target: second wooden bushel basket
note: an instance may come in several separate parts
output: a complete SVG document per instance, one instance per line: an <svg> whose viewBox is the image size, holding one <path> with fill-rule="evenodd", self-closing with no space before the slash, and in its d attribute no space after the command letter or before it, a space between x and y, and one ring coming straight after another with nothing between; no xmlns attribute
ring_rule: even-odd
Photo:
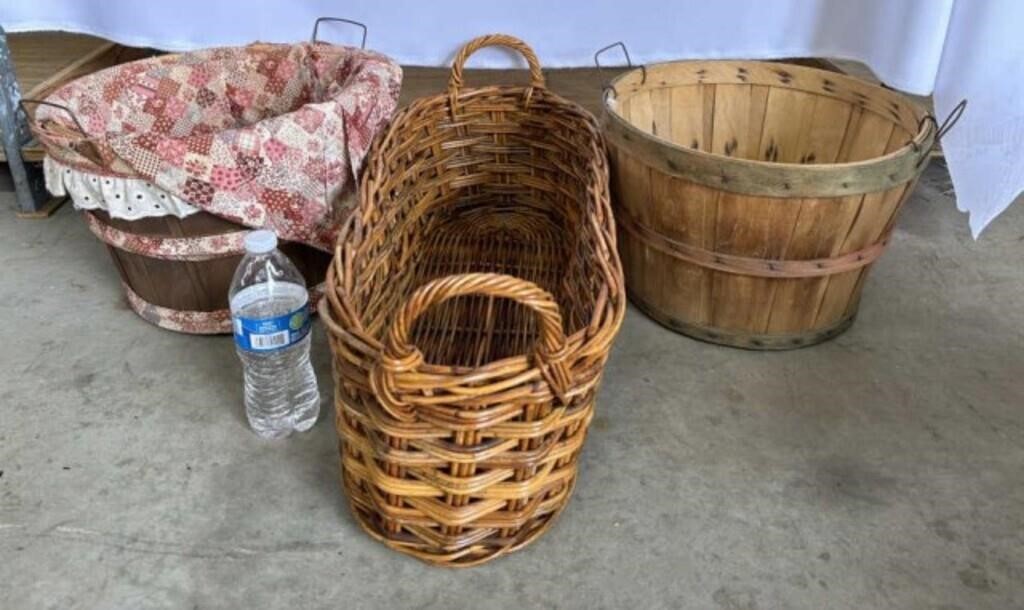
<svg viewBox="0 0 1024 610"><path fill-rule="evenodd" d="M616 218L621 232L622 253L630 299L651 317L673 329L702 340L749 349L787 349L811 345L838 335L852 324L868 270L887 245L898 212L924 167L938 130L922 108L897 93L839 74L794 65L748 61L685 61L651 65L628 72L613 80L606 94L603 125L609 143Z"/></svg>

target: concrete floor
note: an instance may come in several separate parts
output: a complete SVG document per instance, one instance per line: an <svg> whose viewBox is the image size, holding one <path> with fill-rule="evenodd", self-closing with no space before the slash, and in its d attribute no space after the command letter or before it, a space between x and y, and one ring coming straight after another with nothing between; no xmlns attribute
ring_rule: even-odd
<svg viewBox="0 0 1024 610"><path fill-rule="evenodd" d="M9 193L0 198L0 262L4 277L0 309L4 347L0 357L0 608L237 608L314 607L533 608L922 608L937 609L1024 608L1024 205L1013 208L976 243L946 195L945 171L933 164L902 217L893 245L870 278L860 318L851 331L828 344L790 353L753 353L706 345L672 334L631 309L611 359L582 463L579 491L552 532L522 552L471 571L438 570L387 550L357 529L338 488L335 432L329 414L309 433L283 442L262 442L247 431L242 411L240 371L230 338L181 336L148 325L126 308L109 257L68 205L49 221L15 220ZM317 324L314 353L325 397L331 390L323 329Z"/></svg>

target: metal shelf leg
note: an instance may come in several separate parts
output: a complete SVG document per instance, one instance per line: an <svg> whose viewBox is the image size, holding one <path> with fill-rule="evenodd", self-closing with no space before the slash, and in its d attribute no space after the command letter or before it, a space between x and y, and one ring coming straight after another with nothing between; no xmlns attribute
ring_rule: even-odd
<svg viewBox="0 0 1024 610"><path fill-rule="evenodd" d="M16 79L4 29L0 25L0 132L9 170L13 180L19 214L33 216L42 212L50 197L45 188L43 173L37 165L25 163L21 155L21 149L32 137L26 119L19 110L18 104L21 98L20 88Z"/></svg>

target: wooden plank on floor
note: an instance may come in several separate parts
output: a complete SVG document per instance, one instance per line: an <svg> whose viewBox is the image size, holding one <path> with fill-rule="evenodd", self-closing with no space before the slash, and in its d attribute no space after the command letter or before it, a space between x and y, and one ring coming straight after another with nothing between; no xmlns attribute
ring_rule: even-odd
<svg viewBox="0 0 1024 610"><path fill-rule="evenodd" d="M16 217L22 219L46 219L53 215L68 199L66 196L53 196L38 209L31 211L16 211Z"/></svg>

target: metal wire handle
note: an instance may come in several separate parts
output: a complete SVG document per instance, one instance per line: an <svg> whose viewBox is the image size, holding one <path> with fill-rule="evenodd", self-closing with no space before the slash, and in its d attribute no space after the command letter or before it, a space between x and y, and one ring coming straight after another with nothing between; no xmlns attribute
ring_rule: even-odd
<svg viewBox="0 0 1024 610"><path fill-rule="evenodd" d="M363 23L349 19L332 17L318 17L315 21L311 38L311 42L314 43L320 42L317 38L319 24L326 21L346 23L360 27L362 30L362 34L361 49L365 49L368 31L367 26Z"/></svg>
<svg viewBox="0 0 1024 610"><path fill-rule="evenodd" d="M595 52L594 57L595 66L598 68L603 68L599 60L600 55L609 50L616 47L620 47L622 50L627 62L627 66L631 68L633 67L630 55L626 46L623 41L618 41L600 49Z"/></svg>
<svg viewBox="0 0 1024 610"><path fill-rule="evenodd" d="M81 134L81 138L77 140L71 140L68 144L69 148L98 166L102 168L108 167L116 155L107 147L97 144L102 138L89 134L75 113L67 106L46 100L32 99L21 99L19 103L19 110L24 114L34 133L38 138L41 133L51 137L70 138L70 134L62 133L55 133L29 114L26 104L31 104L49 106L62 110L71 117L75 128Z"/></svg>
<svg viewBox="0 0 1024 610"><path fill-rule="evenodd" d="M621 40L598 49L594 54L594 60L595 66L599 69L603 69L606 67L601 65L599 59L602 54L616 47L621 48L626 60L628 68L634 68L631 57L625 44ZM609 80L602 87L602 94L611 91L617 95ZM640 68L642 72L641 85L645 84L647 76L646 66L641 64Z"/></svg>
<svg viewBox="0 0 1024 610"><path fill-rule="evenodd" d="M18 102L19 108L24 115L27 121L31 123L36 123L34 117L29 114L26 104L31 104L49 106L62 110L69 115L74 122L75 126L85 139L90 139L91 136L87 133L77 116L69 107L58 103L43 100L27 98L23 98Z"/></svg>
<svg viewBox="0 0 1024 610"><path fill-rule="evenodd" d="M929 158L930 154L939 144L942 138L953 128L963 115L966 109L968 103L967 99L962 99L950 112L940 125L935 116L929 113L922 117L918 123L918 132L919 134L926 123L930 123L935 132L931 145L924 151L919 160L917 166L919 167ZM916 151L920 151L920 147L914 141L910 142Z"/></svg>

